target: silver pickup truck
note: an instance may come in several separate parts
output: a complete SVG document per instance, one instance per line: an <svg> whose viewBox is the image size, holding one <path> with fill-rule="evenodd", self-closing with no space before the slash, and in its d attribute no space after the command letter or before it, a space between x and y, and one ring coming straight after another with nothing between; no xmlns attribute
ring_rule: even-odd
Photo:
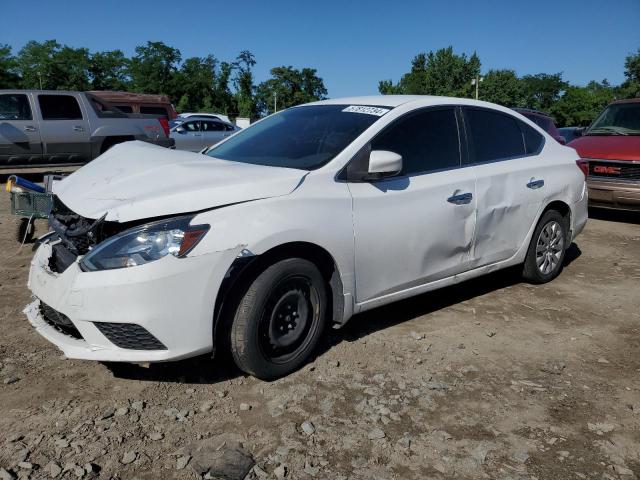
<svg viewBox="0 0 640 480"><path fill-rule="evenodd" d="M169 127L166 119L142 115L126 114L90 93L57 91L0 90L0 170L29 167L56 166L68 166L85 164L115 144L130 140L140 140L166 147L174 146L174 140L169 137Z"/></svg>

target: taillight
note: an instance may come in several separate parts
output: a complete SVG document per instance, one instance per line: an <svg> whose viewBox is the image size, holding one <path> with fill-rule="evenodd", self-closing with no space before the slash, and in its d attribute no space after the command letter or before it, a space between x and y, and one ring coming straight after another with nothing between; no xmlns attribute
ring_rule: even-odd
<svg viewBox="0 0 640 480"><path fill-rule="evenodd" d="M589 169L589 164L588 160L582 159L580 159L575 162L584 175L585 179L588 177Z"/></svg>
<svg viewBox="0 0 640 480"><path fill-rule="evenodd" d="M160 118L158 118L163 130L164 130L165 136L169 137L170 132L169 123L167 119L168 118L162 117Z"/></svg>

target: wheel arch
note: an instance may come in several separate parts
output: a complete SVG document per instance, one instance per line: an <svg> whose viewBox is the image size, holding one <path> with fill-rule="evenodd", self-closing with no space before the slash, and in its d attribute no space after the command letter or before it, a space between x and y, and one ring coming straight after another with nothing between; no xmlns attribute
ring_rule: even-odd
<svg viewBox="0 0 640 480"><path fill-rule="evenodd" d="M310 261L318 267L330 291L328 297L330 304L328 309L331 313L331 325L342 325L345 320L345 311L344 288L338 265L333 256L324 248L314 243L302 241L295 241L281 244L273 247L258 255L237 257L227 271L216 296L213 317L213 355L223 345L224 331L228 328L231 317L231 312L241 293L258 274L270 265L287 258L302 258Z"/></svg>
<svg viewBox="0 0 640 480"><path fill-rule="evenodd" d="M571 220L572 214L570 206L565 202L561 200L554 200L547 204L547 205L541 213L538 219L538 222L546 212L552 210L558 211L566 220L567 233L571 239Z"/></svg>

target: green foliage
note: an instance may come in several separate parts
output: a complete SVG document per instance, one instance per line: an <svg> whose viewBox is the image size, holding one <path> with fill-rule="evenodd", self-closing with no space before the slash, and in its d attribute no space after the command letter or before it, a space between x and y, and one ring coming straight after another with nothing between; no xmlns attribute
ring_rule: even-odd
<svg viewBox="0 0 640 480"><path fill-rule="evenodd" d="M563 126L587 126L602 111L604 107L614 99L614 91L606 80L601 83L595 82L591 82L585 87L581 87L569 86L560 99L551 106L549 113L553 115L558 125Z"/></svg>
<svg viewBox="0 0 640 480"><path fill-rule="evenodd" d="M475 53L468 57L464 53L460 55L454 54L452 46L435 52L421 53L415 56L411 63L411 70L403 76L396 86L389 80L379 82L379 92L385 94L415 94L453 96L469 96L474 91L470 81L480 73L480 59Z"/></svg>
<svg viewBox="0 0 640 480"><path fill-rule="evenodd" d="M525 92L525 103L527 107L543 111L547 111L560 97L563 91L568 87L568 83L562 80L562 73L550 74L539 73L541 74L522 76L523 87Z"/></svg>
<svg viewBox="0 0 640 480"><path fill-rule="evenodd" d="M129 60L126 58L121 50L116 50L112 51L98 52L91 55L90 59L89 72L91 79L91 88L94 90L106 90L119 91L126 90L130 87L129 66Z"/></svg>
<svg viewBox="0 0 640 480"><path fill-rule="evenodd" d="M479 88L479 99L509 107L522 107L526 106L526 96L524 86L513 70L489 70L484 76Z"/></svg>
<svg viewBox="0 0 640 480"><path fill-rule="evenodd" d="M254 95L255 88L252 70L256 63L254 55L250 52L246 50L239 54L234 65L236 73L233 81L236 89L235 99L238 111L238 116L248 118L254 118L257 114L257 107Z"/></svg>
<svg viewBox="0 0 640 480"><path fill-rule="evenodd" d="M271 78L261 83L256 90L257 107L262 114L269 114L274 112L275 105L277 101L277 109L281 110L293 106L326 98L327 91L321 78L317 76L317 71L311 68L295 69L290 66L281 66L271 69Z"/></svg>
<svg viewBox="0 0 640 480"><path fill-rule="evenodd" d="M181 54L178 49L168 46L162 42L149 42L145 45L136 47L135 52L135 56L131 59L129 67L129 73L132 81L131 89L136 92L155 94L165 94L171 96L175 93L175 75L178 70L178 66L181 60Z"/></svg>
<svg viewBox="0 0 640 480"><path fill-rule="evenodd" d="M548 74L542 73L520 77L512 70L490 70L483 75L483 80L479 85L479 99L511 107L523 107L536 109L549 113L554 116L558 126L577 125L588 125L607 104L618 98L640 97L640 48L636 53L630 54L626 59L624 67L626 80L621 86L613 87L605 80L601 82L591 82L586 86L574 86L563 80L562 73ZM464 54L458 55L454 53L452 47L419 54L412 59L410 71L402 76L399 82L394 84L392 80L380 80L377 87L381 94L422 94L441 95L474 98L475 88L470 82L480 74L480 60L475 53L468 57Z"/></svg>
<svg viewBox="0 0 640 480"><path fill-rule="evenodd" d="M12 54L12 50L10 46L0 44L0 89L4 89L19 88L21 79L17 72L17 63L16 59Z"/></svg>
<svg viewBox="0 0 640 480"><path fill-rule="evenodd" d="M640 97L640 47L635 54L631 54L626 57L624 74L625 74L626 79L621 86L619 90L619 94L621 98L633 98Z"/></svg>

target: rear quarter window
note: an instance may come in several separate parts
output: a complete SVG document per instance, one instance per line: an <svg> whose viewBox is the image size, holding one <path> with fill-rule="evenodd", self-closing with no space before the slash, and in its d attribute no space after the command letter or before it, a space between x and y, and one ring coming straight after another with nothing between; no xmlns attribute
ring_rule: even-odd
<svg viewBox="0 0 640 480"><path fill-rule="evenodd" d="M140 112L141 114L145 114L160 115L169 118L169 116L166 108L164 107L142 106L140 106Z"/></svg>
<svg viewBox="0 0 640 480"><path fill-rule="evenodd" d="M525 145L525 151L527 155L534 155L540 152L544 145L545 140L543 136L533 128L529 125L523 122L519 121L520 128L521 128L524 139Z"/></svg>

